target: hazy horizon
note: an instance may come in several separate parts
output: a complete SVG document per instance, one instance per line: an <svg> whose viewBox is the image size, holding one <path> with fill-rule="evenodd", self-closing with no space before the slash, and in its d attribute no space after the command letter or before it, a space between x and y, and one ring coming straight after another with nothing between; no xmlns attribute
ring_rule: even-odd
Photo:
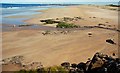
<svg viewBox="0 0 120 73"><path fill-rule="evenodd" d="M0 3L11 3L24 4L22 3L28 4L26 3L30 4L29 3L35 4L44 3L74 3L87 2L119 2L119 0L28 0L30 1L26 0L1 0Z"/></svg>
<svg viewBox="0 0 120 73"><path fill-rule="evenodd" d="M104 3L105 4L114 4L112 3L116 4L120 4L117 2L42 2L36 3L32 2L34 3L28 2L26 3L5 3L7 4L100 4ZM3 4L4 4L4 3L0 3Z"/></svg>

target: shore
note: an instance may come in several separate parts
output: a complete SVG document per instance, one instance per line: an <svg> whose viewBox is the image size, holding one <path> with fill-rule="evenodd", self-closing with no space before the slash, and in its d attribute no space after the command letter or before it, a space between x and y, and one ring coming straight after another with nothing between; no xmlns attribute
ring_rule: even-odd
<svg viewBox="0 0 120 73"><path fill-rule="evenodd" d="M23 62L26 63L37 62L41 62L45 67L48 66L59 65L63 62L67 62L66 61L73 63L77 63L86 61L87 59L92 57L96 52L100 52L105 53L111 56L112 56L112 53L115 53L117 58L118 53L118 34L119 32L111 30L98 28L85 29L73 30L66 29L66 30L60 30L55 28L56 25L54 24L48 24L44 25L40 20L47 19L54 19L58 18L60 19L66 17L71 17L69 18L78 17L84 18L83 19L72 21L68 21L71 23L82 26L98 26L98 24L105 24L105 27L116 28L118 29L118 11L115 11L107 9L103 9L99 7L93 6L87 6L84 5L80 6L73 6L62 8L53 8L45 10L39 11L43 13L41 14L36 15L36 18L29 19L24 21L28 23L26 24L35 24L45 26L49 26L51 29L43 29L33 30L35 29L16 31L10 31L8 32L6 31L2 33L3 37L3 59L9 58L15 56L22 56L25 58ZM117 44L117 45L110 44L105 41L108 39L113 39ZM43 36L43 32L47 32L45 31L49 31L50 34L44 35ZM7 66L5 66L4 65L3 70L9 69ZM90 33L93 35L89 36L89 34ZM16 27L15 28L12 27L14 30ZM53 27L54 30L52 30ZM18 69L16 68L15 68L16 70Z"/></svg>

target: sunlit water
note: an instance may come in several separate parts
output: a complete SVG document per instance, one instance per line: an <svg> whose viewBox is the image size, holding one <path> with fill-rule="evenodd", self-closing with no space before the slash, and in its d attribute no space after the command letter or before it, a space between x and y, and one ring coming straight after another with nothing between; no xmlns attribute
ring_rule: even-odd
<svg viewBox="0 0 120 73"><path fill-rule="evenodd" d="M41 14L41 12L37 12L37 10L42 10L50 8L57 8L53 6L41 6L39 7L18 7L6 8L2 8L0 9L2 12L0 15L1 18L0 19L0 22L2 22L2 24L16 24L14 25L26 24L26 23L22 21L35 17L32 15L37 14ZM16 18L11 18L8 16L15 16L16 17ZM25 16L23 17L17 17L16 16Z"/></svg>

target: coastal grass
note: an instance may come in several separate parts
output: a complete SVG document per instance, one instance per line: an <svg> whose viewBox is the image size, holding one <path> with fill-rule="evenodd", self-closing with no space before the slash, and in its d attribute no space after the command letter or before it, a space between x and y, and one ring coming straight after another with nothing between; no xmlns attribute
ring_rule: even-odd
<svg viewBox="0 0 120 73"><path fill-rule="evenodd" d="M50 67L44 67L39 69L29 70L21 70L13 73L69 73L67 69L66 69L61 66L52 66Z"/></svg>
<svg viewBox="0 0 120 73"><path fill-rule="evenodd" d="M45 20L40 20L40 21L45 23L43 24L52 24L57 23L56 28L76 28L80 27L72 23L63 22L61 21L56 21L51 19L47 19Z"/></svg>
<svg viewBox="0 0 120 73"><path fill-rule="evenodd" d="M78 28L78 26L74 24L71 23L61 22L59 23L57 23L59 24L55 26L58 28Z"/></svg>

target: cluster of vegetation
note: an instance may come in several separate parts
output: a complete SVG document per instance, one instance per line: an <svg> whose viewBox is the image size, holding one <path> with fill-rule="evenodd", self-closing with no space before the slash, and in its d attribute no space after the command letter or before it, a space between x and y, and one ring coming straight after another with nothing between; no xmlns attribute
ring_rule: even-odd
<svg viewBox="0 0 120 73"><path fill-rule="evenodd" d="M51 19L46 19L48 20L40 20L41 22L45 22L45 24L50 24L59 23L59 21L55 21Z"/></svg>
<svg viewBox="0 0 120 73"><path fill-rule="evenodd" d="M58 28L78 28L79 26L69 23L61 22L59 23L57 23L59 24L55 26Z"/></svg>
<svg viewBox="0 0 120 73"><path fill-rule="evenodd" d="M120 7L120 5L109 4L109 5L106 6L116 7Z"/></svg>
<svg viewBox="0 0 120 73"><path fill-rule="evenodd" d="M13 73L69 73L68 70L61 66L52 66L54 67L42 68L34 70L21 70Z"/></svg>

